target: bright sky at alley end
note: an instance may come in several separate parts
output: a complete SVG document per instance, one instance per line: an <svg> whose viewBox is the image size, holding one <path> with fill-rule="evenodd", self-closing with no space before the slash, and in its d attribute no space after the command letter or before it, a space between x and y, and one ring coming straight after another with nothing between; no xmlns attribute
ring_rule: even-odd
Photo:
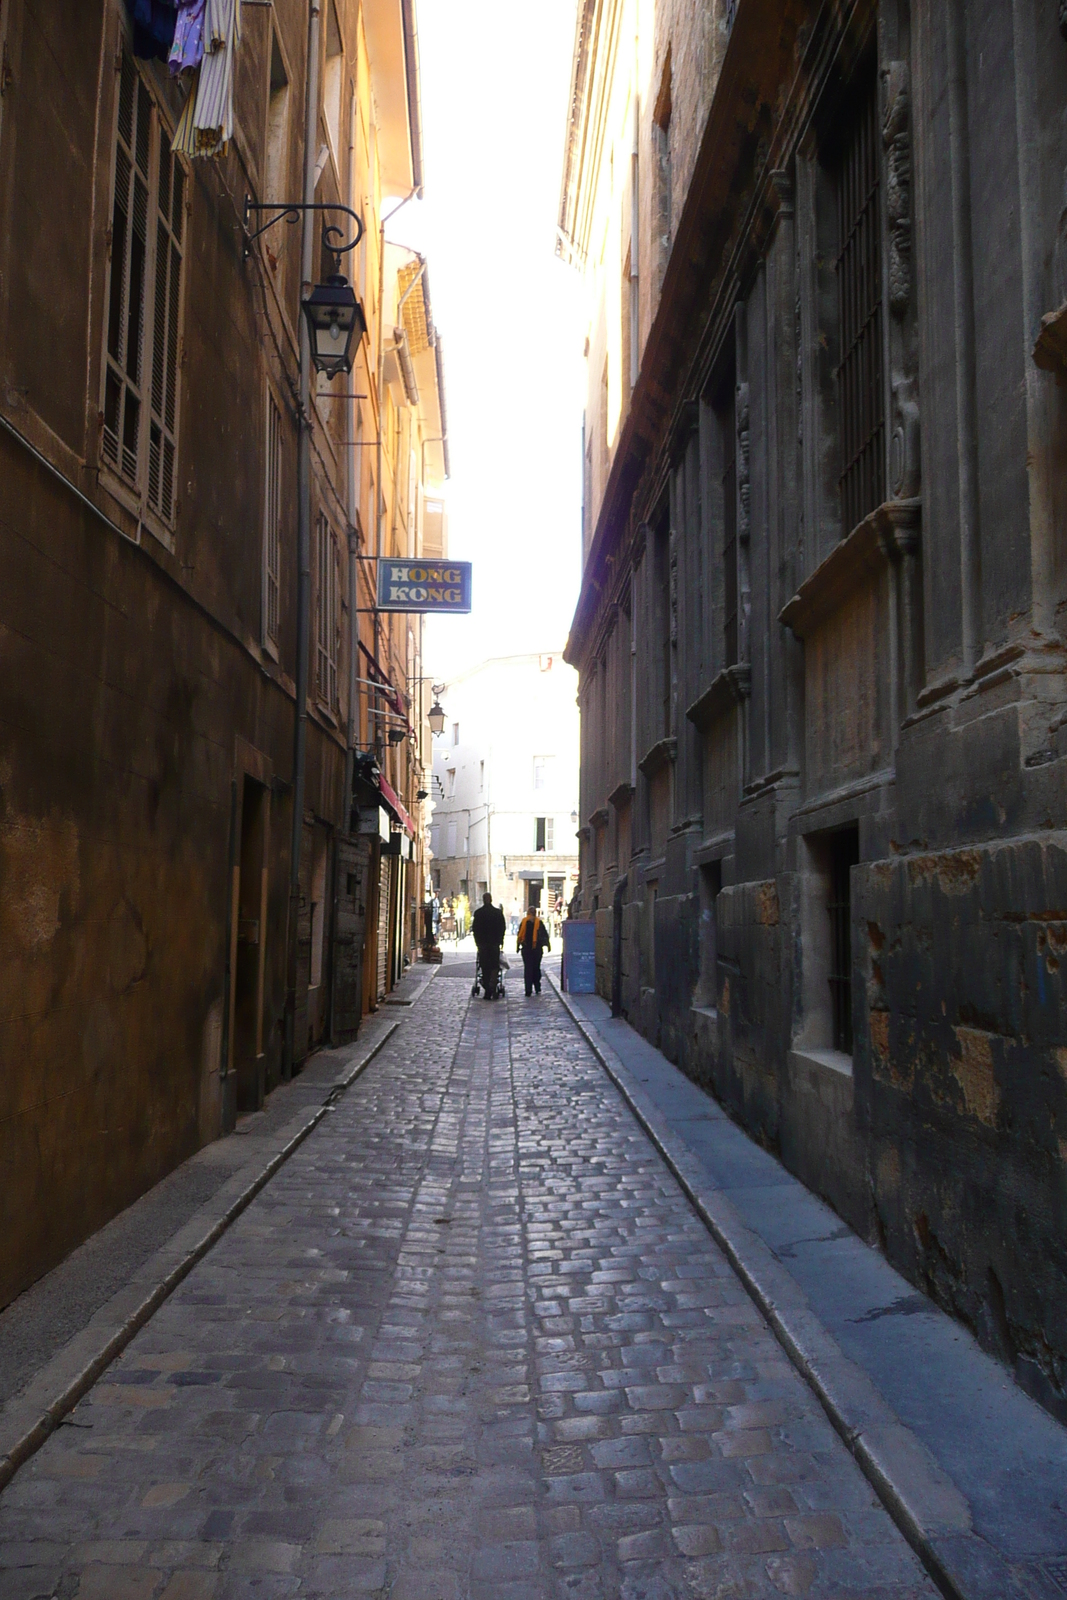
<svg viewBox="0 0 1067 1600"><path fill-rule="evenodd" d="M452 471L448 492L451 557L474 562L472 615L426 619L426 668L442 679L490 655L559 648L566 637L577 596L580 571L582 349L585 331L581 279L553 254L575 18L574 0L544 0L535 8L510 0L418 0L425 162L425 200L406 204L387 231L390 238L426 252L434 317L443 339Z"/></svg>

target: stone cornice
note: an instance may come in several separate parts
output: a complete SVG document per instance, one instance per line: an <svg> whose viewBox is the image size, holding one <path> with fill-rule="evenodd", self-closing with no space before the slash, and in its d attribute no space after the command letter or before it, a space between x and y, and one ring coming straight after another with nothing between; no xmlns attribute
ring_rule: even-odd
<svg viewBox="0 0 1067 1600"><path fill-rule="evenodd" d="M791 629L797 639L803 640L843 605L850 595L868 578L901 553L913 550L917 541L921 501L917 500L888 502L877 508L834 548L805 581L779 614L779 621Z"/></svg>
<svg viewBox="0 0 1067 1600"><path fill-rule="evenodd" d="M661 739L655 743L638 763L639 769L646 778L651 778L662 769L675 761L677 750L677 741L675 737L670 736Z"/></svg>
<svg viewBox="0 0 1067 1600"><path fill-rule="evenodd" d="M687 719L694 723L701 732L705 732L730 709L741 704L751 691L751 669L748 663L738 663L726 668L718 674L711 684L686 711Z"/></svg>

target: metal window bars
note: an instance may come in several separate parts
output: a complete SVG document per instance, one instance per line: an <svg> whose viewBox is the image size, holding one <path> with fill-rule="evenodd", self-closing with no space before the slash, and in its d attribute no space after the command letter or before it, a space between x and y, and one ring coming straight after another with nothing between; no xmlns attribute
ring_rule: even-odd
<svg viewBox="0 0 1067 1600"><path fill-rule="evenodd" d="M839 252L835 264L838 291L840 362L837 372L841 469L839 481L843 537L848 534L885 499L885 409L883 363L881 226L880 215L880 148L877 107L877 81L872 71L869 87L854 112L836 172Z"/></svg>

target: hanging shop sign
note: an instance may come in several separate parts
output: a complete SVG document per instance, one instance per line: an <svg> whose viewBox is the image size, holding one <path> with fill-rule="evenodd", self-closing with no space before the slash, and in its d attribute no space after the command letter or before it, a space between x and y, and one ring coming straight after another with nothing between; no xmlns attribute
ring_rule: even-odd
<svg viewBox="0 0 1067 1600"><path fill-rule="evenodd" d="M376 805L366 806L362 805L358 807L359 834L376 834L384 845L389 846L391 835L391 818L384 806Z"/></svg>
<svg viewBox="0 0 1067 1600"><path fill-rule="evenodd" d="M398 612L467 614L471 611L472 565L466 562L389 559L383 558L378 561L378 581L377 604L379 611Z"/></svg>

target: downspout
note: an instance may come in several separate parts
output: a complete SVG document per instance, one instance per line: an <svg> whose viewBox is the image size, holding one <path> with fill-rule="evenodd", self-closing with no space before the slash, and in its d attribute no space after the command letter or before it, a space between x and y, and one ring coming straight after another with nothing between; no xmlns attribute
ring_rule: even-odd
<svg viewBox="0 0 1067 1600"><path fill-rule="evenodd" d="M629 383L631 394L637 383L640 373L640 327L639 304L640 250L640 222L639 205L640 201L639 164L640 94L635 89L634 109L633 144L631 159L631 202L629 307L630 329L630 364Z"/></svg>
<svg viewBox="0 0 1067 1600"><path fill-rule="evenodd" d="M349 659L347 742L344 781L344 832L351 832L355 748L358 742L357 671L358 641L358 546L357 523L362 478L361 431L362 413L353 393L348 399L349 417L348 536ZM350 98L349 199L355 210L356 134L357 101L354 87Z"/></svg>
<svg viewBox="0 0 1067 1600"><path fill-rule="evenodd" d="M300 333L298 496L297 654L295 676L296 709L294 735L292 821L285 1055L282 1076L291 1077L295 1054L295 1028L300 890L300 868L306 768L307 711L310 628L311 417L311 352L306 318L299 317ZM321 0L309 0L309 14L303 200L308 207L314 204L320 85ZM302 298L312 287L315 213L306 209L302 215L301 260Z"/></svg>
<svg viewBox="0 0 1067 1600"><path fill-rule="evenodd" d="M350 832L354 774L354 754L359 741L359 723L357 698L359 629L358 590L358 535L355 519L350 516L348 533L349 665L347 743L345 767L344 816L344 832Z"/></svg>

